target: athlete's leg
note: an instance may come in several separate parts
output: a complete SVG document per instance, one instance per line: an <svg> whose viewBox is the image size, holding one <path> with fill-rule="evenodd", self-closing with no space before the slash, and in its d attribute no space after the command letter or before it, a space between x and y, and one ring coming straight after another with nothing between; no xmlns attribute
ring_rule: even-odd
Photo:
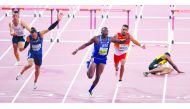
<svg viewBox="0 0 190 109"><path fill-rule="evenodd" d="M119 65L119 57L118 56L114 54L114 60L115 72L116 77L118 75Z"/></svg>
<svg viewBox="0 0 190 109"><path fill-rule="evenodd" d="M20 57L18 51L18 44L17 43L13 43L13 47L14 53L15 56L17 61L20 61Z"/></svg>
<svg viewBox="0 0 190 109"><path fill-rule="evenodd" d="M87 72L87 75L90 80L93 76L95 72L96 66L97 65L93 62L91 62L90 67Z"/></svg>
<svg viewBox="0 0 190 109"><path fill-rule="evenodd" d="M37 54L35 55L34 55L35 69L35 76L33 89L37 89L37 83L40 73L40 67L42 64L42 54Z"/></svg>
<svg viewBox="0 0 190 109"><path fill-rule="evenodd" d="M148 76L148 74L155 74L159 75L160 73L164 71L164 67L160 67L162 66L155 68L148 71L149 72L144 72L144 74L143 72L144 76Z"/></svg>
<svg viewBox="0 0 190 109"><path fill-rule="evenodd" d="M35 65L35 76L34 83L37 83L38 78L40 73L40 66L39 65Z"/></svg>
<svg viewBox="0 0 190 109"><path fill-rule="evenodd" d="M28 58L28 61L27 59L28 63L23 69L21 72L21 74L22 74L31 67L33 66L34 60L33 58Z"/></svg>
<svg viewBox="0 0 190 109"><path fill-rule="evenodd" d="M24 43L25 42L21 41L19 42L18 43L18 44L19 52L21 48L24 48Z"/></svg>
<svg viewBox="0 0 190 109"><path fill-rule="evenodd" d="M97 65L96 66L96 76L94 81L92 85L89 90L89 93L92 94L92 91L97 84L98 84L100 77L103 72L105 65L106 64L99 64Z"/></svg>
<svg viewBox="0 0 190 109"><path fill-rule="evenodd" d="M35 89L33 90L37 89L37 84L38 78L40 74L40 66L39 65L35 65L35 76L33 89Z"/></svg>
<svg viewBox="0 0 190 109"><path fill-rule="evenodd" d="M23 36L19 38L18 46L19 50L20 52L21 50L20 49L24 48L25 40Z"/></svg>
<svg viewBox="0 0 190 109"><path fill-rule="evenodd" d="M121 62L120 74L119 81L122 81L123 73L124 73L124 69L126 61L125 59L122 59Z"/></svg>
<svg viewBox="0 0 190 109"><path fill-rule="evenodd" d="M160 71L160 75L169 74L174 71L174 70L168 67L164 67L164 69L161 73Z"/></svg>
<svg viewBox="0 0 190 109"><path fill-rule="evenodd" d="M115 68L115 73L116 77L118 74L119 66L118 68L119 64L120 63L115 64L117 63L114 64Z"/></svg>
<svg viewBox="0 0 190 109"><path fill-rule="evenodd" d="M19 41L18 37L14 36L15 37L12 37L13 51L16 58L17 62L21 60L20 59L18 51L18 41Z"/></svg>
<svg viewBox="0 0 190 109"><path fill-rule="evenodd" d="M114 54L114 60L115 70L118 71L119 69L118 64L119 66L119 60L118 56Z"/></svg>
<svg viewBox="0 0 190 109"><path fill-rule="evenodd" d="M118 71L119 69L118 64L119 66L119 63L115 63L114 65L115 67L115 71Z"/></svg>
<svg viewBox="0 0 190 109"><path fill-rule="evenodd" d="M28 60L28 64L25 66L24 67L19 74L17 74L16 80L18 80L21 76L22 75L23 75L25 71L32 67L33 63L33 58L29 58Z"/></svg>
<svg viewBox="0 0 190 109"><path fill-rule="evenodd" d="M163 67L160 67L153 69L148 72L152 74L159 73L160 73L164 71L166 69Z"/></svg>

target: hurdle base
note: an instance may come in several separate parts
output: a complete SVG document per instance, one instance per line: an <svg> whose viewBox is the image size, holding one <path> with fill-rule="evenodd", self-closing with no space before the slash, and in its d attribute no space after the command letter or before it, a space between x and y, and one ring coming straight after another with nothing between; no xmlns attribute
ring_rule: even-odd
<svg viewBox="0 0 190 109"><path fill-rule="evenodd" d="M172 39L171 44L174 44L174 40L173 41Z"/></svg>

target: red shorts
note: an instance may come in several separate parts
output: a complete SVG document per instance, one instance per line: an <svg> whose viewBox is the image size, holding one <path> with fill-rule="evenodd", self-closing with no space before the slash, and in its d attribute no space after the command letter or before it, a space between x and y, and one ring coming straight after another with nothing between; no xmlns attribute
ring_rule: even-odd
<svg viewBox="0 0 190 109"><path fill-rule="evenodd" d="M114 54L114 63L117 64L121 61L121 60L126 58L127 53L123 53L125 54L119 55L119 56Z"/></svg>

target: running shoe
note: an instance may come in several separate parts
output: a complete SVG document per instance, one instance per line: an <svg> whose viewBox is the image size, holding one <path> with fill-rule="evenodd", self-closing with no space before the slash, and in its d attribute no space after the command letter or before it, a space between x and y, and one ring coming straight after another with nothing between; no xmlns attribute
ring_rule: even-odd
<svg viewBox="0 0 190 109"><path fill-rule="evenodd" d="M146 78L147 77L149 73L147 72L143 72L143 74Z"/></svg>

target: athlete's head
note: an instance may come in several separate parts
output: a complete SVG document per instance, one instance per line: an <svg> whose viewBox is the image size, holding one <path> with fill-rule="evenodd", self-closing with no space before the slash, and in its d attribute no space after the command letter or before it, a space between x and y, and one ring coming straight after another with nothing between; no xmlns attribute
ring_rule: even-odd
<svg viewBox="0 0 190 109"><path fill-rule="evenodd" d="M122 26L121 33L124 37L128 32L128 25L125 24Z"/></svg>
<svg viewBox="0 0 190 109"><path fill-rule="evenodd" d="M107 27L103 27L101 30L101 32L102 36L106 37L108 34L108 28Z"/></svg>
<svg viewBox="0 0 190 109"><path fill-rule="evenodd" d="M168 55L170 57L171 56L170 53L166 52L165 55Z"/></svg>
<svg viewBox="0 0 190 109"><path fill-rule="evenodd" d="M19 18L19 9L14 8L13 10L12 8L12 17L15 21L16 20Z"/></svg>
<svg viewBox="0 0 190 109"><path fill-rule="evenodd" d="M37 32L36 28L32 27L31 26L31 31L32 37L33 39L37 39Z"/></svg>

